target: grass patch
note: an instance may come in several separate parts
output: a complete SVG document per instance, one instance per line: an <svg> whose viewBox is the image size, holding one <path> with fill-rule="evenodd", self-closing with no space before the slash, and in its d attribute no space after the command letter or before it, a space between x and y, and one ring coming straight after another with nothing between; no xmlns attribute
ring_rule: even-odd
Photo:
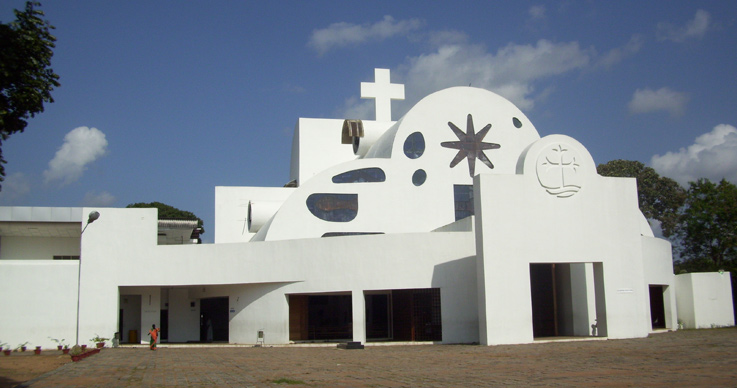
<svg viewBox="0 0 737 388"><path fill-rule="evenodd" d="M286 384L293 385L300 384L304 384L306 383L300 380L296 380L287 378L281 378L279 379L274 380L271 382L278 384Z"/></svg>

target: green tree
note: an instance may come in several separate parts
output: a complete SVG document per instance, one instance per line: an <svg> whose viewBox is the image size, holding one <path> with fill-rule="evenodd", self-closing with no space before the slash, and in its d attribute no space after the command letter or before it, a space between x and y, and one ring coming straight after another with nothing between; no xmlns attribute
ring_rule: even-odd
<svg viewBox="0 0 737 388"><path fill-rule="evenodd" d="M136 203L127 205L126 208L158 208L158 219L173 219L194 220L198 220L198 225L201 229L200 234L204 234L205 232L203 225L203 221L201 219L191 212L182 210L160 202L153 202L149 203Z"/></svg>
<svg viewBox="0 0 737 388"><path fill-rule="evenodd" d="M678 230L680 260L686 263L687 270L694 271L707 271L730 268L734 268L737 263L737 186L723 179L717 184L703 178L691 183Z"/></svg>
<svg viewBox="0 0 737 388"><path fill-rule="evenodd" d="M597 166L597 171L601 176L616 177L632 177L637 179L637 185L639 206L646 218L658 220L661 224L663 235L669 237L675 234L679 221L679 210L682 206L686 198L686 191L674 180L659 175L653 168L649 167L638 161L614 160Z"/></svg>
<svg viewBox="0 0 737 388"><path fill-rule="evenodd" d="M4 180L5 173L4 166L6 162L2 155L2 144L11 134L24 131L28 119L36 114L44 111L44 103L54 101L50 94L54 87L59 87L59 76L49 67L56 39L49 31L55 28L47 21L42 19L45 13L35 7L40 7L40 2L28 1L23 12L14 9L16 20L8 24L0 24L0 182Z"/></svg>

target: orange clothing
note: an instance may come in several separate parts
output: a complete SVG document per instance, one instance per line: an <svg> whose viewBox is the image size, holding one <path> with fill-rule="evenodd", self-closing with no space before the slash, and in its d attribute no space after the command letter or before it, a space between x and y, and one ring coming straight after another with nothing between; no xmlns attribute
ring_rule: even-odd
<svg viewBox="0 0 737 388"><path fill-rule="evenodd" d="M148 334L149 334L151 338L150 343L150 349L152 350L156 350L156 344L158 336L158 332L160 331L159 327L154 329L150 329Z"/></svg>

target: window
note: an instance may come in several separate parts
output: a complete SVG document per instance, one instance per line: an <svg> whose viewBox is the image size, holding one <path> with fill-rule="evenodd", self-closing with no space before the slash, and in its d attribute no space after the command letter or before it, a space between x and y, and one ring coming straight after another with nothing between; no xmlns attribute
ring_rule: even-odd
<svg viewBox="0 0 737 388"><path fill-rule="evenodd" d="M474 215L473 185L454 185L455 221Z"/></svg>
<svg viewBox="0 0 737 388"><path fill-rule="evenodd" d="M322 193L317 193L309 196L306 201L306 205L311 213L322 220L333 222L348 222L354 219L357 215L358 207L357 194L344 194Z"/></svg>
<svg viewBox="0 0 737 388"><path fill-rule="evenodd" d="M53 258L53 260L79 260L80 258L80 256L78 255L74 256L58 255L54 255Z"/></svg>
<svg viewBox="0 0 737 388"><path fill-rule="evenodd" d="M379 168L364 168L345 172L332 177L332 183L353 183L376 182L383 182L386 180L386 176L383 170Z"/></svg>
<svg viewBox="0 0 737 388"><path fill-rule="evenodd" d="M421 169L417 169L419 170L416 170L412 177L412 181L415 186L419 186L423 184L425 181L427 177L427 175L425 171Z"/></svg>
<svg viewBox="0 0 737 388"><path fill-rule="evenodd" d="M366 235L370 235L385 234L382 232L326 232L328 233L324 233L321 237L331 237L350 236Z"/></svg>
<svg viewBox="0 0 737 388"><path fill-rule="evenodd" d="M518 118L514 117L513 118L513 124L516 128L520 128L522 127L522 123L521 122Z"/></svg>
<svg viewBox="0 0 737 388"><path fill-rule="evenodd" d="M424 153L425 145L424 136L419 132L414 132L407 137L404 144L404 152L407 157L411 159L416 159L420 157Z"/></svg>

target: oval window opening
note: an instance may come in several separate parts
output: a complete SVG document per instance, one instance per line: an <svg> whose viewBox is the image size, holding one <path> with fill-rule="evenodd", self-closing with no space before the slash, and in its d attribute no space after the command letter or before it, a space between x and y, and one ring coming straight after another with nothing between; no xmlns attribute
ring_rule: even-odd
<svg viewBox="0 0 737 388"><path fill-rule="evenodd" d="M378 182L383 182L386 180L386 176L383 170L379 168L365 168L345 172L332 177L332 183L355 183Z"/></svg>
<svg viewBox="0 0 737 388"><path fill-rule="evenodd" d="M309 196L306 201L306 205L311 213L318 218L330 222L348 222L353 220L357 216L358 207L357 194L316 193Z"/></svg>
<svg viewBox="0 0 737 388"><path fill-rule="evenodd" d="M521 122L518 118L514 117L513 116L512 122L513 120L513 123L516 128L520 128L522 127L522 123Z"/></svg>
<svg viewBox="0 0 737 388"><path fill-rule="evenodd" d="M419 186L423 184L427 177L425 170L420 169L416 171L415 171L412 177L412 182L415 186Z"/></svg>
<svg viewBox="0 0 737 388"><path fill-rule="evenodd" d="M424 136L419 132L414 132L408 136L404 143L404 152L407 157L411 159L416 159L420 157L424 152L425 147L425 143Z"/></svg>

